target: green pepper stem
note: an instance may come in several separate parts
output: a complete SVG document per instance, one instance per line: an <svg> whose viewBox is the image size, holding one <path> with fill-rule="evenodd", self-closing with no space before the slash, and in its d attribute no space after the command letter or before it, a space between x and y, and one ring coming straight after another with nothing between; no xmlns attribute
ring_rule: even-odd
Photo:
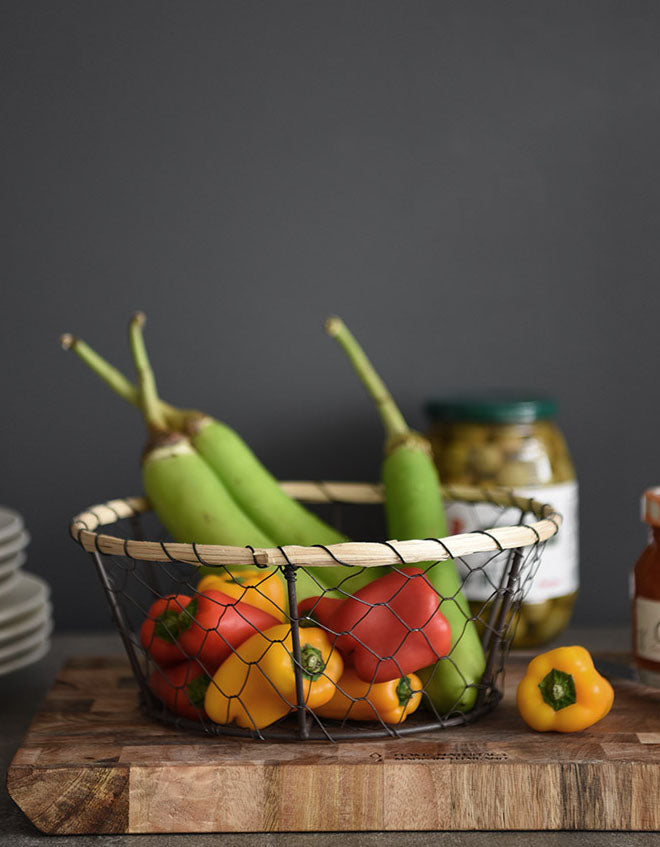
<svg viewBox="0 0 660 847"><path fill-rule="evenodd" d="M198 603L195 597L186 606L178 612L174 606L168 608L160 615L155 620L154 635L169 643L175 643L181 633L190 627L197 612L198 608Z"/></svg>
<svg viewBox="0 0 660 847"><path fill-rule="evenodd" d="M139 390L117 369L95 351L83 340L68 333L64 333L60 339L63 349L71 350L122 399L134 406L139 407ZM185 412L159 399L160 407L169 425L174 429L183 430L187 416Z"/></svg>
<svg viewBox="0 0 660 847"><path fill-rule="evenodd" d="M400 706L405 707L411 698L413 693L410 683L409 677L401 677L396 688L396 692Z"/></svg>
<svg viewBox="0 0 660 847"><path fill-rule="evenodd" d="M199 605L197 597L193 597L187 605L179 614L179 631L182 632L190 628L197 614Z"/></svg>
<svg viewBox="0 0 660 847"><path fill-rule="evenodd" d="M544 701L556 711L560 710L575 703L576 701L576 692L574 679L572 675L553 668L538 685Z"/></svg>
<svg viewBox="0 0 660 847"><path fill-rule="evenodd" d="M186 694L191 704L196 707L203 708L206 692L210 682L210 678L205 675L200 675L186 685Z"/></svg>
<svg viewBox="0 0 660 847"><path fill-rule="evenodd" d="M179 613L172 609L168 609L156 618L154 629L154 635L159 638L168 643L175 643L179 634Z"/></svg>
<svg viewBox="0 0 660 847"><path fill-rule="evenodd" d="M366 388L375 403L385 429L388 440L399 438L408 434L410 430L403 416L395 403L394 399L357 341L339 317L329 317L325 324L327 333L336 339L347 355L354 369Z"/></svg>
<svg viewBox="0 0 660 847"><path fill-rule="evenodd" d="M306 644L301 647L301 665L304 675L313 681L319 678L325 669L325 663L321 651L317 648L310 644Z"/></svg>

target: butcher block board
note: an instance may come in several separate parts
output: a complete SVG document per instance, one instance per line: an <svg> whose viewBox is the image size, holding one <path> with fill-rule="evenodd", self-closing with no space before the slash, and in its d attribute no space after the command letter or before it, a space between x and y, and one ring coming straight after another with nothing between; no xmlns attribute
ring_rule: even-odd
<svg viewBox="0 0 660 847"><path fill-rule="evenodd" d="M40 830L51 834L391 830L660 830L660 691L617 679L614 709L603 721L586 731L568 735L534 733L526 728L515 710L515 688L529 657L512 660L507 666L505 699L495 711L472 726L403 738L340 743L318 742L276 743L207 737L166 727L141 715L129 666L123 658L74 659L66 663L8 770L7 786L11 797Z"/></svg>

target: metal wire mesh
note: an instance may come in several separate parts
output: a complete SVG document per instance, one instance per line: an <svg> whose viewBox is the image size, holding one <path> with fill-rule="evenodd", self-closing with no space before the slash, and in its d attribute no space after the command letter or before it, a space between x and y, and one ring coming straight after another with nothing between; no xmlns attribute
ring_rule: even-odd
<svg viewBox="0 0 660 847"><path fill-rule="evenodd" d="M277 740L324 739L333 741L397 736L471 723L495 707L502 697L503 665L515 628L518 609L538 569L545 542L538 542L525 547L458 557L455 562L435 561L389 568L378 584L389 586L374 599L364 598L365 590L355 591L366 569L333 556L337 564L352 566L351 573L330 590L307 570L318 591L299 600L297 589L304 568L289 564L276 568L199 567L175 559L157 564L126 556L91 553L139 686L142 709L151 717L178 727L212 735L228 735ZM463 587L471 578L491 586L491 595L478 608L462 605L462 630L451 632L451 647L441 624L448 604L458 604L458 593L445 597L434 588L434 569L457 566ZM458 647L471 627L477 627L485 656L485 667L479 679L468 679L456 659ZM432 693L449 662L462 682L452 704L439 708ZM349 523L361 512L370 512L371 531L384 532L384 526L374 527L374 516L382 514L371 507L335 503L328 507L335 522ZM118 535L142 540L151 514L118 521ZM165 540L165 534L153 523L146 536ZM520 509L520 524L526 522L526 511Z"/></svg>

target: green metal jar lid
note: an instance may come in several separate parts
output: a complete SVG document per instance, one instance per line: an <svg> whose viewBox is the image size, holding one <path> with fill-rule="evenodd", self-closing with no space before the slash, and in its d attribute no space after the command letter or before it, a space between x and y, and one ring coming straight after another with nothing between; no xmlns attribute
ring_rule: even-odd
<svg viewBox="0 0 660 847"><path fill-rule="evenodd" d="M551 398L524 394L502 393L491 393L482 395L460 395L444 398L430 399L425 405L425 410L433 421L445 422L504 423L525 423L553 418L557 410L556 402Z"/></svg>

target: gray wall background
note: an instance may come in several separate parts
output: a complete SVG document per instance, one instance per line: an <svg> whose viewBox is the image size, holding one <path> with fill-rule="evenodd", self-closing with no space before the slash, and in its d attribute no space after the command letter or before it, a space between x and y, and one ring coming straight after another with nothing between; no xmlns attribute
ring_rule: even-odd
<svg viewBox="0 0 660 847"><path fill-rule="evenodd" d="M0 501L22 510L33 536L28 567L51 581L59 628L110 626L108 612L90 562L67 536L68 518L87 504L140 491L139 458L144 436L139 419L57 344L61 331L77 332L124 369L130 369L125 324L136 307L149 313L148 340L163 396L180 404L203 407L236 426L276 474L284 478L376 479L383 436L372 408L321 323L328 313L341 314L363 342L413 425L425 427L421 404L428 395L467 387L528 386L556 395L582 483L582 586L577 623L619 624L628 621L627 577L646 536L637 514L642 489L659 481L657 361L659 234L660 66L660 5L652 2L342 2L94 2L3 0L0 9L2 104L2 289L0 387L3 396Z"/></svg>

